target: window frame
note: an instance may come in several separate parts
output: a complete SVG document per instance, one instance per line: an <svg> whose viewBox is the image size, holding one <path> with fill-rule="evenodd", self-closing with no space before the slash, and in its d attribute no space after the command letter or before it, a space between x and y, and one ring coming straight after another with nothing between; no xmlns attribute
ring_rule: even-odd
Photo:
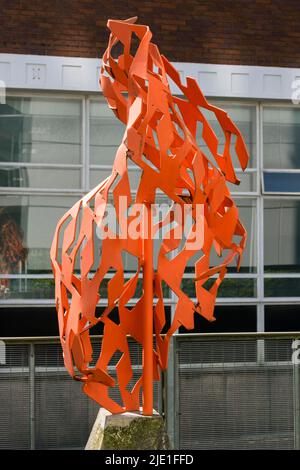
<svg viewBox="0 0 300 470"><path fill-rule="evenodd" d="M85 177L86 157L86 118L85 109L86 111L85 94L79 93L45 92L32 92L21 90L9 90L6 95L8 97L33 98L49 99L53 98L64 101L67 100L76 100L80 102L81 112L81 146L80 155L81 161L79 164L57 163L42 163L20 162L0 162L0 168L6 167L15 168L53 169L65 169L80 170L80 181L81 187L68 189L64 188L56 188L8 187L0 186L0 195L2 192L9 193L51 193L55 194L59 193L72 194L76 195L85 193Z"/></svg>
<svg viewBox="0 0 300 470"><path fill-rule="evenodd" d="M300 273L264 273L264 201L270 199L283 199L287 197L291 199L300 199L300 193L272 193L264 191L263 174L263 106L286 106L291 107L295 106L286 101L272 100L261 101L252 99L230 98L230 99L214 97L211 101L221 106L230 104L252 106L256 108L256 167L247 169L246 173L256 174L256 190L243 192L234 191L232 196L236 199L250 199L256 201L257 235L255 244L257 263L257 271L253 273L228 273L227 277L233 279L254 279L256 283L256 296L249 298L239 297L227 298L217 297L217 305L255 305L257 309L257 331L264 331L264 306L275 304L300 304L300 296L271 298L264 295L264 283L266 278L300 278ZM39 195L75 196L79 198L86 194L90 189L90 170L95 169L108 169L109 165L98 165L90 164L90 102L105 102L104 97L98 93L43 91L12 90L8 92L8 96L13 96L45 98L77 99L81 101L81 111L82 121L81 130L82 134L81 147L81 165L71 164L66 166L70 168L81 168L81 188L71 189L47 188L14 188L0 187L0 194L25 195ZM54 306L54 299L0 299L0 307L27 305L38 306ZM51 274L16 274L4 275L0 274L1 278L19 279L23 283L30 279L54 279ZM177 300L175 295L172 291L170 297L166 301L166 305L171 306L171 316L174 316ZM33 164L41 168L65 168L65 164L59 164ZM106 301L102 298L98 305L103 306ZM241 173L241 169L236 169L237 176ZM189 278L192 274L186 273L184 277ZM131 299L131 304L135 303L137 299ZM134 167L129 171L136 171ZM109 279L112 274L106 275ZM21 166L16 162L16 166Z"/></svg>
<svg viewBox="0 0 300 470"><path fill-rule="evenodd" d="M296 196L300 194L300 188L298 192L272 191L266 191L265 187L264 178L264 173L287 173L285 174L294 173L292 174L300 173L300 168L294 169L264 168L264 154L263 150L264 144L264 135L263 130L264 124L263 117L265 108L279 108L292 109L298 106L289 101L283 101L265 100L260 102L261 116L260 123L261 131L261 170L260 174L262 193L263 196L281 196L279 195L290 197Z"/></svg>

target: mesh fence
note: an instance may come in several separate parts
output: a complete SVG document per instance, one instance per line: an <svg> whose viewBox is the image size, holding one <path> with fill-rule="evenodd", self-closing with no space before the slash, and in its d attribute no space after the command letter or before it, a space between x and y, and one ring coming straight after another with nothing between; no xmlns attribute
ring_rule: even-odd
<svg viewBox="0 0 300 470"><path fill-rule="evenodd" d="M5 352L5 361L3 360L0 365L0 414L1 418L0 433L0 448L11 449L25 449L30 448L30 398L28 357L28 345L19 345L7 344Z"/></svg>
<svg viewBox="0 0 300 470"><path fill-rule="evenodd" d="M293 449L295 436L294 423L294 408L297 397L294 380L294 367L292 363L292 339L231 339L214 340L195 338L178 340L179 426L179 446L183 449Z"/></svg>
<svg viewBox="0 0 300 470"><path fill-rule="evenodd" d="M170 383L167 395L175 397L174 402L176 447L183 449L292 449L299 444L300 420L299 413L299 366L292 363L292 345L295 337L225 337L221 335L212 338L204 335L178 335L175 341L175 359L176 371L174 384ZM84 448L100 406L83 394L81 383L71 380L64 367L61 348L58 342L41 341L24 344L10 341L5 346L5 356L1 351L0 364L0 449L65 449ZM139 345L131 340L130 349L135 380L140 372L142 353ZM161 395L160 384L154 383L154 407L161 410ZM95 359L100 351L101 339L94 340ZM113 357L110 371L114 377L113 369L119 357ZM116 389L111 389L111 397L120 400Z"/></svg>
<svg viewBox="0 0 300 470"><path fill-rule="evenodd" d="M85 395L82 391L82 383L72 380L64 367L61 347L59 343L34 343L28 344L6 344L5 359L0 365L0 449L84 449L99 409L99 405ZM133 366L133 374L132 385L141 372L142 354L140 347L135 341L130 341L130 349ZM93 343L95 360L99 354L101 345L101 339L98 339ZM157 382L154 387L154 401L156 409L159 405L159 390ZM111 397L121 403L117 388L113 388L110 393ZM113 368L119 358L112 357L110 374L116 378ZM30 365L30 353L34 354L33 371Z"/></svg>

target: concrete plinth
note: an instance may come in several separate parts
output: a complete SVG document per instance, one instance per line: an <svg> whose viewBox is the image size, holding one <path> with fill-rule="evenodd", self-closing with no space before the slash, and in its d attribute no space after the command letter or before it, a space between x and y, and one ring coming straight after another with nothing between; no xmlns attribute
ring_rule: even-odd
<svg viewBox="0 0 300 470"><path fill-rule="evenodd" d="M144 416L138 412L128 412L121 414L112 414L105 409L101 408L96 419L85 449L88 450L161 450L170 449L169 440L166 432L163 418L154 410L153 416Z"/></svg>

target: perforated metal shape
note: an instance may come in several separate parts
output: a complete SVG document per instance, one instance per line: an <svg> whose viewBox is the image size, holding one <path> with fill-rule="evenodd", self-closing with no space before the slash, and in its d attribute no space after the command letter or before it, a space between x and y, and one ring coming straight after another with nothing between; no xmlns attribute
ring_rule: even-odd
<svg viewBox="0 0 300 470"><path fill-rule="evenodd" d="M237 257L238 266L246 241L246 232L238 216L238 211L225 182L238 183L232 163L232 137L236 138L234 148L242 169L248 164L248 153L241 134L225 111L209 104L194 79L188 77L185 85L181 83L179 74L151 41L152 34L147 26L135 24L135 18L125 21L108 20L108 26L111 31L108 47L104 54L100 82L109 106L126 127L123 139L118 149L110 176L74 205L59 221L51 249L51 258L56 285L56 301L65 365L71 376L83 382L84 392L112 413L140 409L141 395L145 395L145 384L149 376L144 367L132 388L133 371L128 344L128 335L138 342L144 350L149 341L144 325L147 302L145 288L153 283L153 294L156 299L153 314L155 341L150 358L153 365L153 380L159 380L160 370L167 368L169 340L181 324L188 329L193 328L195 312L210 321L214 320L213 312L218 288L225 275L227 266ZM134 297L139 275L143 270L149 254L145 249L143 237L133 238L126 232L122 237L111 234L102 241L101 253L95 272L93 268L97 259L95 230L103 227L108 199L112 194L119 226L126 231L135 217L132 213L137 204L152 205L157 190L162 191L170 200L182 207L187 203L192 207L193 228L201 226L204 241L201 248L190 248L188 236L182 246L182 240L176 237L176 229L169 227L159 250L157 268L144 284L144 289L135 306L130 309L126 303ZM201 255L195 263L196 304L182 291L181 282L187 264L196 254ZM162 287L163 282L177 295L178 300L174 316L165 336L162 335L166 320ZM93 350L90 341L90 329L101 321L104 326L104 337L100 353L95 365L91 366ZM107 288L107 305L99 319L94 313L100 297L99 290L106 274L112 270L116 271ZM212 111L223 131L225 138L224 150L219 154L219 142L202 110ZM142 171L136 195L132 198L127 168L128 162L137 165ZM122 257L124 251L137 258L137 268L129 280L124 281L124 268ZM202 127L202 137L215 161L211 161L200 149L196 141L196 133L199 123ZM219 255L226 254L218 266L210 267L210 253L214 248ZM108 367L116 352L120 355L116 368L117 381L108 371ZM117 403L109 394L110 387L118 387L123 404ZM184 97L172 96L169 85L171 79L181 91ZM170 221L168 215L164 220L153 225L153 236ZM119 211L120 196L127 197L125 211ZM214 275L218 275L212 286L207 290L204 285ZM119 318L116 322L109 315L117 306ZM80 255L80 274L75 274L75 262ZM123 50L116 58L112 58L118 44ZM136 40L137 46L136 53L130 51ZM204 212L196 212L199 205L204 206ZM62 238L62 249L59 257L59 242Z"/></svg>

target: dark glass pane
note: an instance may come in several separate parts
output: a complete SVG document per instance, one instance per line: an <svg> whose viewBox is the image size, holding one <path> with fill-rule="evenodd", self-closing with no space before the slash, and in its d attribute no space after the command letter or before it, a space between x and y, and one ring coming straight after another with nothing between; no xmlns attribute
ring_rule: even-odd
<svg viewBox="0 0 300 470"><path fill-rule="evenodd" d="M1 273L0 276L0 301L15 299L49 299L54 301L55 297L55 288L53 279L27 279L23 278L15 279L1 279Z"/></svg>
<svg viewBox="0 0 300 470"><path fill-rule="evenodd" d="M264 287L265 297L300 297L300 278L285 278L281 279L275 278L265 278L264 283Z"/></svg>
<svg viewBox="0 0 300 470"><path fill-rule="evenodd" d="M20 307L2 308L0 318L0 331L2 337L15 337L19 336L23 337L28 336L28 337L35 336L59 336L58 323L56 311L54 307L39 308L25 307Z"/></svg>
<svg viewBox="0 0 300 470"><path fill-rule="evenodd" d="M249 305L237 306L216 306L215 308L214 315L217 321L210 322L197 313L194 314L195 322L195 326L193 330L187 330L183 327L180 328L180 333L187 333L192 332L203 333L208 332L208 333L231 332L247 332L256 331L256 306Z"/></svg>
<svg viewBox="0 0 300 470"><path fill-rule="evenodd" d="M218 298L248 297L256 297L256 279L232 278L225 278L222 282L218 290ZM182 279L181 288L190 298L194 298L196 295L195 288L195 284L194 280L190 278ZM213 285L216 280L213 278L205 283L205 288L208 289Z"/></svg>
<svg viewBox="0 0 300 470"><path fill-rule="evenodd" d="M300 310L298 305L266 305L265 308L265 331L279 332L282 331L300 331ZM292 349L291 352L292 355Z"/></svg>
<svg viewBox="0 0 300 470"><path fill-rule="evenodd" d="M266 192L300 192L300 173L278 173L264 172L264 188Z"/></svg>

